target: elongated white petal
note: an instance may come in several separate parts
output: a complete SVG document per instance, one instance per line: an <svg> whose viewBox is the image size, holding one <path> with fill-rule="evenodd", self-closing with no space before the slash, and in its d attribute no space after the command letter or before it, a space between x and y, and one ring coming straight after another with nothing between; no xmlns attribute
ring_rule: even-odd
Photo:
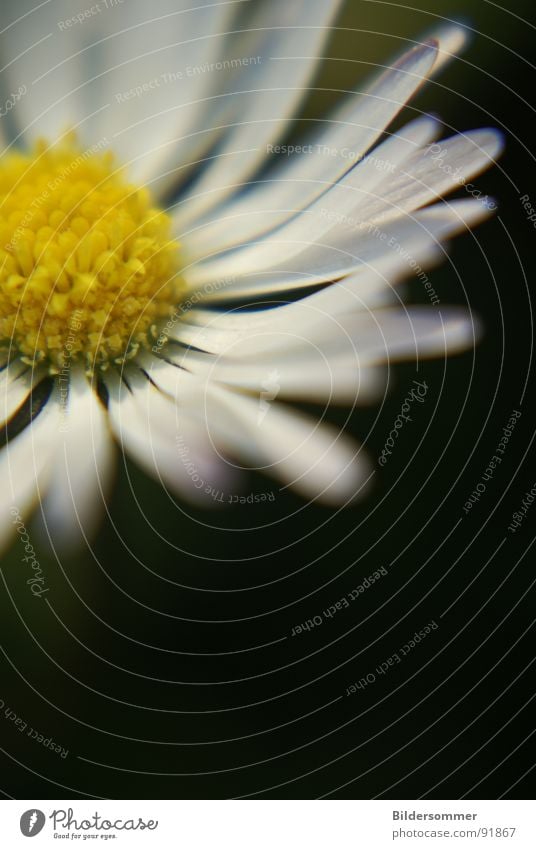
<svg viewBox="0 0 536 849"><path fill-rule="evenodd" d="M401 266L400 258L393 250L384 256L351 274L322 289L297 300L286 301L283 297L279 303L259 303L255 309L233 310L196 308L189 311L182 322L176 325L174 338L187 344L187 339L193 336L182 336L182 328L191 326L187 333L200 333L202 328L209 327L214 330L232 331L238 339L244 334L268 331L292 331L298 327L303 333L332 317L382 307L399 301L395 294L395 285L408 274L407 269ZM434 257L431 250L425 257L428 266ZM194 345L203 349L203 343Z"/></svg>
<svg viewBox="0 0 536 849"><path fill-rule="evenodd" d="M120 445L149 474L162 482L182 498L205 504L210 503L211 491L222 489L227 485L231 469L215 451L202 427L203 403L200 397L194 411L167 397L139 373L129 371L130 391L126 386L107 378L110 394L109 410L112 429Z"/></svg>
<svg viewBox="0 0 536 849"><path fill-rule="evenodd" d="M353 167L352 174L347 176L349 185L357 187L361 196L374 193L375 184L394 175L415 152L435 139L439 132L438 123L434 118L422 117L410 123L367 154L355 154L351 149L332 147L329 134L322 146L312 146L311 151L300 155L302 159L312 159L310 178L288 175L283 165L259 184L218 210L204 223L198 224L195 230L187 234L190 256L205 256L208 244L212 254L255 238L259 238L307 207L307 198L311 191L318 195L325 194L341 174Z"/></svg>
<svg viewBox="0 0 536 849"><path fill-rule="evenodd" d="M267 331L292 331L299 328L302 333L335 316L369 310L396 302L393 285L405 274L396 274L400 265L399 256L392 251L378 259L377 264L369 263L366 267L298 300L267 302L257 304L255 309L242 310L230 308L226 310L223 305L220 309L195 308L188 311L177 328L176 339L183 341L180 331L183 325L190 325L200 329L209 327L215 330L231 331L240 339L242 334L260 333Z"/></svg>
<svg viewBox="0 0 536 849"><path fill-rule="evenodd" d="M301 209L325 191L326 186L334 183L369 151L381 131L386 128L402 105L411 98L425 76L438 73L467 43L467 31L461 26L448 24L434 29L423 38L421 45L409 50L364 91L350 98L329 117L320 131L305 140L295 155L286 156L283 163L276 160L276 165L253 190L243 193L220 208L215 218L206 217L193 235L191 246L200 248L209 241L214 251L243 242L276 226L292 216L298 196ZM390 172L389 158L379 148L374 153L378 170L382 159ZM428 119L429 138L421 142L431 141L437 128L432 120ZM183 208L179 206L177 213L178 227L185 219ZM212 195L214 204L222 198Z"/></svg>
<svg viewBox="0 0 536 849"><path fill-rule="evenodd" d="M206 64L218 51L218 33L224 33L232 3L215 3L208 0L159 0L149 5L141 0L129 0L128 6L112 2L89 5L83 0L55 0L51 3L35 3L31 0L9 1L2 6L6 24L0 37L0 49L6 65L4 73L12 91L24 86L24 92L13 113L26 141L41 136L54 138L68 128L77 127L81 137L89 147L97 143L110 144L126 160L145 154L159 142L167 142L179 123L178 108L183 107L182 122L183 134L198 122L200 105L210 83L216 82L217 76L193 72L186 87L183 82L188 68ZM149 146L147 133L128 128L149 116L152 120Z"/></svg>
<svg viewBox="0 0 536 849"><path fill-rule="evenodd" d="M480 129L443 140L414 153L397 172L377 186L375 192L371 193L356 210L360 218L369 221L385 221L399 217L406 212L411 212L447 194L457 187L464 187L473 194L479 190L469 181L493 163L504 149L502 135L494 129Z"/></svg>
<svg viewBox="0 0 536 849"><path fill-rule="evenodd" d="M307 359L313 355L326 358L328 363L334 360L359 367L388 360L395 356L412 357L441 354L448 348L450 354L471 343L474 332L470 318L464 310L452 308L437 310L426 307L413 307L408 309L394 308L377 309L324 318L312 323L297 324L294 330L268 327L235 330L218 327L218 322L198 330L200 335L195 336L192 328L192 339L203 344L204 350L221 358L211 369L216 376L229 362L249 364L258 362L264 373L269 362L273 368L284 369L286 361L298 366L301 357ZM202 355L186 351L177 359L187 367L195 368L195 361L210 366L210 361Z"/></svg>
<svg viewBox="0 0 536 849"><path fill-rule="evenodd" d="M172 399L179 406L191 410L202 403L204 388L198 377L185 368L170 366L168 362L146 351L140 351L136 358L136 364L145 371L150 380L164 393ZM167 346L165 352L167 358L172 358L172 352Z"/></svg>
<svg viewBox="0 0 536 849"><path fill-rule="evenodd" d="M256 5L253 19L247 26L256 37L250 39L250 56L259 58L257 62L252 62L235 87L230 87L223 102L228 129L217 149L217 156L209 161L184 198L180 208L182 221L192 220L234 190L235 185L249 178L267 154L267 146L281 137L305 94L322 52L322 47L329 34L329 27L340 5L339 0L308 0L306 5L299 2L290 3L286 0L273 0ZM216 112L215 123L222 123L221 113Z"/></svg>
<svg viewBox="0 0 536 849"><path fill-rule="evenodd" d="M370 265L375 273L384 261L392 266L392 256L396 257L395 264L399 274L410 275L417 265L425 266L436 258L437 246L443 241L490 216L490 209L478 200L461 200L436 205L384 224L368 224L349 217L331 230L325 241L318 244L300 243L301 251L285 262L260 272L240 275L228 286L213 286L204 290L209 280L218 280L217 273L223 269L216 263L216 277L207 265L190 270L189 281L201 301L214 303L289 291L340 278L361 268L364 272ZM288 243L283 239L280 247L273 236L272 242L273 258L277 257L279 247L284 250Z"/></svg>
<svg viewBox="0 0 536 849"><path fill-rule="evenodd" d="M309 203L355 164L369 149L422 82L433 66L437 48L433 43L412 49L359 95L344 102L316 135L306 140L305 152L299 151L277 167L272 176L275 183L267 182L257 188L251 201L238 199L235 206L223 209L223 214L235 218L249 209L263 210L292 208L298 190L303 207ZM211 184L209 197L204 200L204 206L214 208L233 190L232 173L224 175L227 180L217 192L217 184ZM185 221L191 221L194 212L204 211L198 200L193 208L189 199L187 206L181 202L177 209L177 225L183 228ZM265 157L270 154L265 141L262 151Z"/></svg>
<svg viewBox="0 0 536 849"><path fill-rule="evenodd" d="M20 406L27 400L32 388L42 376L41 372L35 372L31 373L25 365L20 361L15 361L6 367L0 374L0 426L3 427L6 422L10 420Z"/></svg>
<svg viewBox="0 0 536 849"><path fill-rule="evenodd" d="M250 326L221 327L217 318L199 329L216 356L186 349L175 355L177 363L203 380L206 392L210 395L210 382L234 386L262 395L273 385L277 385L277 398L353 404L367 403L379 397L385 386L385 373L378 365L402 358L419 360L429 356L446 356L473 345L479 328L462 309L447 308L437 311L428 308L392 309L378 309L340 315L335 318L317 313L317 322L299 320L301 301L286 308L295 314L293 329L286 321L278 325L277 313L286 311L274 309L265 311L265 316L272 315L273 329L267 316L261 326L253 321ZM314 310L303 308L302 319L307 319Z"/></svg>
<svg viewBox="0 0 536 849"><path fill-rule="evenodd" d="M66 549L82 544L93 532L104 508L104 501L110 485L115 464L112 436L109 430L106 413L84 374L74 369L70 379L69 394L60 429L48 488L42 505L44 523L55 547Z"/></svg>
<svg viewBox="0 0 536 849"><path fill-rule="evenodd" d="M362 492L370 473L368 464L358 446L334 428L311 419L274 401L277 394L277 380L269 391L258 399L250 398L226 388L211 385L207 403L208 418L213 440L224 446L242 461L275 477L295 489L307 498L319 499L329 503L344 503Z"/></svg>
<svg viewBox="0 0 536 849"><path fill-rule="evenodd" d="M221 358L210 371L210 380L260 393L264 393L266 384L275 379L279 387L278 398L289 400L352 404L367 404L379 397L384 386L384 380L379 369L366 366L360 362L356 351L328 356L313 345L289 357L286 348L276 354L260 353L253 362Z"/></svg>
<svg viewBox="0 0 536 849"><path fill-rule="evenodd" d="M46 405L24 430L9 441L0 451L0 551L7 544L13 533L14 527L13 522L15 514L26 521L38 497L44 495L52 467L52 460L57 442L61 417L61 410L57 390L54 390Z"/></svg>
<svg viewBox="0 0 536 849"><path fill-rule="evenodd" d="M500 151L502 144L500 135L492 130L482 130L435 145L427 151L417 152L409 164L402 163L399 170L387 177L375 168L373 160L369 160L351 171L317 201L289 222L259 241L198 264L191 272L192 279L205 282L209 276L220 277L230 274L233 267L243 273L254 269L259 271L301 256L305 245L332 241L343 229L357 228L370 222L400 218L409 210L414 210L452 190L489 165ZM361 169L365 170L364 179L359 177Z"/></svg>
<svg viewBox="0 0 536 849"><path fill-rule="evenodd" d="M444 67L464 51L468 44L470 39L470 33L464 26L453 23L447 23L431 29L423 36L423 41L436 40L438 44L438 51L432 71L434 76L442 71Z"/></svg>
<svg viewBox="0 0 536 849"><path fill-rule="evenodd" d="M201 256L203 246L210 242L212 250L219 250L243 242L272 228L291 217L299 197L300 208L306 206L354 165L362 159L402 106L410 99L425 77L439 72L467 43L467 31L460 26L449 24L433 29L419 45L408 50L387 70L361 93L347 99L325 122L321 130L303 141L294 155L285 157L283 162L276 160L276 165L256 187L225 204L212 219L208 216L198 223L198 228L190 237L192 251L195 247ZM379 147L373 154L376 170L384 168L390 172L397 162L391 151ZM414 123L429 133L420 144L431 141L437 131L437 124L431 119ZM177 211L177 226L189 218L180 204ZM219 194L211 194L213 206L229 193L223 189Z"/></svg>
<svg viewBox="0 0 536 849"><path fill-rule="evenodd" d="M113 97L111 108L99 115L99 135L106 135L123 160L129 163L129 171L138 182L151 182L151 190L158 198L189 175L188 163L197 158L222 134L221 128L208 133L215 96L224 89L225 83L234 73L234 66L224 60L229 47L229 31L233 29L233 19L243 4L236 0L228 2L159 0L151 7L141 0L137 0L137 19L149 21L113 39L114 54L112 67L106 76L106 84Z"/></svg>
<svg viewBox="0 0 536 849"><path fill-rule="evenodd" d="M150 475L172 486L173 490L184 496L187 487L187 480L180 466L176 466L177 456L173 445L167 445L151 431L150 425L137 406L132 394L124 384L113 385L108 377L106 382L110 393L109 402L110 425L121 448L129 455Z"/></svg>

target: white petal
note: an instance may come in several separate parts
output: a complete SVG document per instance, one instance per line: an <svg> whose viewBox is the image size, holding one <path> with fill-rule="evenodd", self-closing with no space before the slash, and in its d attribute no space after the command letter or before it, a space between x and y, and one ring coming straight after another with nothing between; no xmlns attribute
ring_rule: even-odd
<svg viewBox="0 0 536 849"><path fill-rule="evenodd" d="M273 327L268 321L262 329L254 324L250 328L234 329L222 327L217 318L209 325L208 348L216 348L216 337L221 342L218 356L189 348L167 349L166 356L179 367L177 371L195 376L199 385L206 386L211 381L237 386L256 392L262 392L266 380L277 371L280 396L291 399L324 401L338 403L368 403L379 396L383 383L377 368L366 367L361 363L354 339L350 336L344 323L317 312L314 322L299 319L308 319L309 315L300 316L299 311L294 312L293 330L287 321L277 322L277 314L284 310L269 310L273 317ZM325 351L323 344L326 339L330 340L330 349ZM160 386L158 374L154 379Z"/></svg>
<svg viewBox="0 0 536 849"><path fill-rule="evenodd" d="M303 144L312 148L312 154L299 153L277 164L252 194L250 190L218 210L218 217L210 227L211 216L202 223L208 223L208 232L197 235L194 245L209 241L215 250L249 238L279 223L289 216L298 195L303 208L323 191L326 184L333 183L367 152L403 105L411 98L425 77L432 73L436 74L466 43L468 32L459 26L448 24L430 31L420 44L406 52L376 80L368 84L362 93L348 99L325 120L327 125L315 134L305 138ZM213 207L228 195L229 189L225 188L211 195ZM181 205L177 213L178 222L192 219ZM247 219L249 215L260 216L252 221ZM429 121L429 130L434 131L433 122Z"/></svg>
<svg viewBox="0 0 536 849"><path fill-rule="evenodd" d="M191 277L197 281L227 275L238 268L240 272L272 268L277 258L278 263L287 262L302 252L304 244L330 241L330 237L349 227L356 228L365 223L402 218L405 212L414 210L452 190L491 164L500 151L502 143L500 135L492 130L480 130L439 143L424 151L417 151L407 164L403 156L397 163L398 167L387 177L375 167L373 159L369 159L349 172L319 199L289 222L264 238L219 257L203 261L191 270ZM387 143L399 148L402 142L392 137Z"/></svg>
<svg viewBox="0 0 536 849"><path fill-rule="evenodd" d="M225 388L212 385L207 400L207 413L212 438L244 462L283 481L308 498L318 499L334 504L346 502L362 492L370 473L368 464L358 446L336 429L313 420L272 400L277 393L277 387L264 398L254 399Z"/></svg>
<svg viewBox="0 0 536 849"><path fill-rule="evenodd" d="M27 400L32 388L43 376L41 372L31 372L25 364L18 360L8 365L0 374L0 426L4 426L11 418L22 404Z"/></svg>
<svg viewBox="0 0 536 849"><path fill-rule="evenodd" d="M211 491L223 489L227 485L231 469L214 450L202 427L204 407L202 394L198 399L193 415L189 405L181 405L179 398L176 403L158 390L144 377L129 370L128 379L131 384L132 392L109 376L106 380L110 393L109 409L111 425L117 439L125 451L149 474L162 482L181 497L204 504L211 503Z"/></svg>
<svg viewBox="0 0 536 849"><path fill-rule="evenodd" d="M161 80L161 74L176 74L206 61L215 51L214 36L228 18L230 4L199 0L194 4L186 0L159 0L149 5L141 0L128 0L128 4L116 3L88 5L84 0L65 0L36 4L28 0L7 3L6 17L9 22L0 41L1 54L7 58L5 76L14 91L21 85L27 89L13 113L26 140L41 136L55 138L68 127L78 126L82 139L89 145L102 141L112 145L126 159L146 152L148 135L137 130L115 137L116 132L149 115L155 116L151 126L150 147L155 145L155 137L177 127L178 111L165 113L166 108L201 101L208 75L193 75L185 87L179 77L167 83ZM184 133L195 111L187 107L183 116ZM141 95L135 92L137 86L143 87Z"/></svg>
<svg viewBox="0 0 536 849"><path fill-rule="evenodd" d="M158 198L173 185L177 185L189 172L188 163L203 156L203 152L223 131L208 132L215 99L233 70L216 70L229 49L229 30L233 30L232 19L241 6L235 2L192 2L188 0L161 0L152 7L142 0L137 0L137 19L150 21L113 40L113 63L105 82L112 95L112 108L101 113L98 134L107 136L113 149L117 149L123 160L130 163L129 172L138 183L152 182L151 191ZM132 21L132 7L129 0L129 25Z"/></svg>
<svg viewBox="0 0 536 849"><path fill-rule="evenodd" d="M299 357L309 358L313 349L316 356L324 356L328 363L341 362L347 366L359 367L388 360L395 356L416 357L443 353L448 345L449 354L461 349L473 341L474 329L467 312L463 309L447 308L437 311L428 307L413 307L408 309L388 308L344 314L333 317L319 315L315 321L299 321L297 309L295 328L278 329L276 319L273 330L270 326L233 329L221 328L216 320L213 325L195 328L191 326L191 345L222 357L221 368L226 367L230 360L240 363L269 363L282 370L286 362L299 363ZM208 366L217 374L217 365L212 366L207 356L186 351L176 359L186 367L195 368L196 356L201 374Z"/></svg>
<svg viewBox="0 0 536 849"><path fill-rule="evenodd" d="M499 156L503 148L503 136L495 129L480 129L443 140L413 154L397 172L380 184L374 190L355 211L361 219L374 222L385 221L399 217L405 212L415 210L447 194L456 188L475 188L469 181L492 164Z"/></svg>
<svg viewBox="0 0 536 849"><path fill-rule="evenodd" d="M172 398L177 405L189 408L196 405L202 396L204 389L198 377L185 368L170 366L168 362L145 351L140 350L136 358L136 362L146 373L152 382L164 393ZM171 352L166 348L166 357Z"/></svg>
<svg viewBox="0 0 536 849"><path fill-rule="evenodd" d="M355 164L372 145L419 86L435 62L436 48L430 44L409 51L361 94L345 101L326 122L321 131L304 142L311 145L311 153L299 153L286 159L284 164L278 164L267 180L274 179L275 183L268 182L256 188L256 209L292 208L298 189L304 207ZM181 202L177 210L177 220L180 227L200 211L198 200L193 207L190 199L187 205ZM210 186L210 204L212 208L230 193L232 185L228 176L223 188L214 193L215 184ZM243 214L249 203L238 198L236 208L222 211L232 217ZM269 152L265 142L262 151L267 158ZM205 208L209 203L204 199Z"/></svg>
<svg viewBox="0 0 536 849"><path fill-rule="evenodd" d="M349 217L326 235L326 241L319 244L302 243L300 252L280 265L275 264L267 270L249 274L240 274L239 257L234 257L236 280L228 275L233 263L229 257L224 267L217 261L212 264L201 264L189 270L188 279L199 300L214 303L288 291L340 278L361 268L362 272L371 267L375 276L382 263L396 267L398 279L402 274L409 276L417 264L423 267L435 259L437 246L443 241L490 216L490 209L478 200L460 200L436 205L383 225L368 224ZM275 235L271 239L273 260L289 245L284 239L278 245ZM231 280L229 285L217 286L217 280Z"/></svg>
<svg viewBox="0 0 536 849"><path fill-rule="evenodd" d="M377 147L363 159L353 155L349 148L340 149L334 146L327 132L321 149L313 147L312 153L300 154L298 158L311 160L309 177L289 174L284 165L277 168L260 183L254 186L218 211L217 216L206 220L184 236L188 244L189 255L192 259L206 255L208 245L211 254L261 236L303 210L315 196L325 193L343 173L353 167L350 185L356 186L361 194L373 192L375 184L393 175L414 152L434 140L439 132L439 123L431 117L424 117L411 122Z"/></svg>
<svg viewBox="0 0 536 849"><path fill-rule="evenodd" d="M332 21L339 7L339 0L309 0L305 3L285 0L272 0L255 6L255 14L249 26L258 37L250 40L249 55L260 57L260 62L250 66L234 86L227 91L222 105L226 113L225 121L228 129L217 149L217 156L209 161L181 203L179 216L183 222L198 216L234 190L235 185L249 178L267 154L267 145L281 137L308 89L309 82L316 68ZM222 119L217 111L214 121L219 124ZM242 54L246 38L242 37L240 42Z"/></svg>
<svg viewBox="0 0 536 849"><path fill-rule="evenodd" d="M0 452L0 551L4 548L14 532L13 519L15 510L25 522L38 497L42 496L46 489L52 465L52 459L57 441L61 415L58 391L54 390L46 405L23 431L8 442Z"/></svg>
<svg viewBox="0 0 536 849"><path fill-rule="evenodd" d="M458 24L447 23L438 27L434 27L423 37L423 41L428 41L434 38L438 43L439 47L433 69L433 76L442 71L446 65L452 61L460 53L466 48L470 38L470 33L466 28Z"/></svg>
<svg viewBox="0 0 536 849"><path fill-rule="evenodd" d="M258 393L265 391L265 386L275 380L279 386L278 397L287 400L351 404L365 404L378 399L384 387L384 381L378 369L362 366L355 351L349 354L340 354L329 356L312 344L308 348L292 354L290 359L286 346L278 353L259 353L253 362L222 358L209 370L210 380Z"/></svg>
<svg viewBox="0 0 536 849"><path fill-rule="evenodd" d="M279 303L270 301L256 305L254 310L194 308L185 313L183 320L177 327L176 340L187 342L181 335L180 330L184 324L199 328L209 327L214 330L233 331L236 339L253 332L299 330L303 332L324 322L326 318L377 308L397 301L393 286L403 275L395 276L400 264L395 253L391 251L385 256L381 256L375 266L370 265L364 270L359 271L300 299L287 301L283 297ZM195 346L203 348L203 343Z"/></svg>
<svg viewBox="0 0 536 849"><path fill-rule="evenodd" d="M114 463L113 443L108 425L106 412L84 375L76 369L71 375L68 400L63 417L53 462L53 470L42 506L44 523L55 547L60 546L64 549L78 546L93 533L104 506L104 500L112 478Z"/></svg>
<svg viewBox="0 0 536 849"><path fill-rule="evenodd" d="M412 96L426 75L438 73L467 43L467 31L459 26L447 24L430 32L419 46L408 51L359 95L347 99L326 121L327 126L310 138L303 140L306 146L310 144L311 153L290 156L282 165L278 162L258 186L228 203L220 210L216 221L204 220L201 233L195 233L192 242L194 247L209 243L214 251L242 242L275 226L290 217L297 195L302 208L324 191L326 185L333 184L367 152L398 111ZM434 135L437 126L428 118L430 136ZM374 154L378 160L389 158L380 153L381 147ZM177 217L180 223L182 213L180 207Z"/></svg>
<svg viewBox="0 0 536 849"><path fill-rule="evenodd" d="M188 369L195 360L197 350L237 358L242 355L244 343L254 344L256 352L288 347L294 338L310 340L313 345L320 337L337 338L342 343L347 335L345 328L349 321L355 321L355 315L364 308L364 302L345 288L345 281L293 303L270 309L224 313L206 310L194 310L172 330L172 337L195 350L183 349L182 354L184 368ZM343 291L348 296L351 308L344 309L346 297L340 305L337 297L330 297ZM181 354L176 354L175 360L181 362Z"/></svg>

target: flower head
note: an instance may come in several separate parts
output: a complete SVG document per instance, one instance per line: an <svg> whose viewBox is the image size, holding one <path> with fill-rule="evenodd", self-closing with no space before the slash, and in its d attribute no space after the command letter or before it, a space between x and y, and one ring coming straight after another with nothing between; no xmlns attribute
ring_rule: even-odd
<svg viewBox="0 0 536 849"><path fill-rule="evenodd" d="M172 241L170 217L151 206L149 191L130 185L115 166L111 153L84 152L69 136L51 148L40 142L31 154L11 153L0 159L0 194L2 198L0 288L0 338L24 357L29 364L42 362L62 368L67 355L83 359L89 369L122 362L142 345L150 347L150 328L170 311L181 295L178 275L177 244Z"/></svg>
<svg viewBox="0 0 536 849"><path fill-rule="evenodd" d="M366 404L383 392L385 369L393 359L441 355L465 348L475 339L472 318L457 308L402 308L396 286L401 280L423 272L442 255L445 240L490 215L491 204L474 195L447 203L444 194L463 186L498 156L502 142L495 130L476 130L441 141L439 120L423 115L392 134L388 125L425 79L440 69L464 41L463 29L449 26L410 48L360 93L350 97L301 144L284 144L287 126L307 88L338 5L336 0L200 3L130 3L128 21L118 1L97 4L90 15L79 3L31 4L11 21L0 48L7 56L6 73L19 97L0 160L0 342L4 367L0 377L4 447L0 455L1 497L0 538L10 538L13 508L23 521L38 501L55 540L73 541L90 531L110 478L116 444L178 496L211 503L210 494L226 486L238 463L257 467L309 497L342 504L363 490L371 471L363 450L338 430L288 406L289 401Z"/></svg>

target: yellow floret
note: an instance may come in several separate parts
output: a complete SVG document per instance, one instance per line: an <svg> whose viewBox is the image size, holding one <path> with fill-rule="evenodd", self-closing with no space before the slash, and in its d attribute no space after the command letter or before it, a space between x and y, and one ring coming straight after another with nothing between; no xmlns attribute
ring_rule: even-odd
<svg viewBox="0 0 536 849"><path fill-rule="evenodd" d="M112 360L122 361L142 345L149 346L151 328L162 318L170 314L183 293L184 285L178 274L178 244L171 239L171 220L163 211L152 207L148 190L129 184L115 164L111 152L82 152L73 134L54 146L40 141L31 154L10 153L0 158L0 345L14 349L31 362L48 361L52 370L62 367L69 358L82 358L89 368L104 367Z"/></svg>

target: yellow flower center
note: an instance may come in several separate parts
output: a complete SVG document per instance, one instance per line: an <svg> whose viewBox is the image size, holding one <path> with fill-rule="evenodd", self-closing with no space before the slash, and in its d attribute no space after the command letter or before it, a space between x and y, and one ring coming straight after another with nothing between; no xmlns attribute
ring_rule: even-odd
<svg viewBox="0 0 536 849"><path fill-rule="evenodd" d="M40 141L32 154L13 152L0 158L0 346L18 351L28 362L48 361L51 371L62 368L71 357L82 358L88 368L105 367L111 361L121 362L135 353L140 345L149 346L159 320L172 312L184 285L177 273L178 244L171 239L171 220L164 212L151 206L149 191L129 184L115 164L111 152L82 151L72 134L53 146Z"/></svg>

